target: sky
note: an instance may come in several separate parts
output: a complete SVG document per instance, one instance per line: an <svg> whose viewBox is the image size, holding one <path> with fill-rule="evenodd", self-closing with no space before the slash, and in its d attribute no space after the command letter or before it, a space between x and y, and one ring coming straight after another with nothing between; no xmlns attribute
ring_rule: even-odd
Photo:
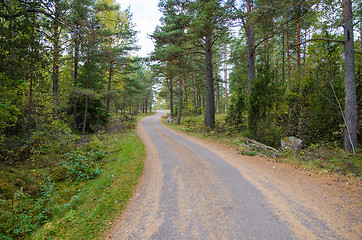
<svg viewBox="0 0 362 240"><path fill-rule="evenodd" d="M122 10L127 9L130 5L131 12L133 16L132 22L136 25L135 30L138 31L137 37L138 41L137 44L142 48L138 51L137 55L141 57L145 57L153 51L154 47L153 42L148 36L148 34L152 34L158 24L159 26L159 20L163 14L158 10L158 6L159 0L116 0L120 5Z"/></svg>

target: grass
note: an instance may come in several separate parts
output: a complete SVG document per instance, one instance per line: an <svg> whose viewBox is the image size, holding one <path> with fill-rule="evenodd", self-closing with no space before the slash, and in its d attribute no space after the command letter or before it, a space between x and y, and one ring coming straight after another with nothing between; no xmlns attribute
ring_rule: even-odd
<svg viewBox="0 0 362 240"><path fill-rule="evenodd" d="M353 177L360 178L362 177L362 150L357 151L356 155L352 155L344 152L342 148L335 143L321 143L319 144L313 144L299 151L292 151L280 152L278 155L278 161L290 163L306 169L323 172L335 173L345 175L349 175ZM176 130L181 131L196 137L230 145L237 147L239 154L250 156L263 155L268 155L274 157L273 153L247 146L243 142L243 137L246 132L236 132L228 128L225 122L226 114L216 114L216 126L214 130L211 130L204 127L203 122L203 116L189 116L183 117L180 126L175 123L163 123L166 125Z"/></svg>
<svg viewBox="0 0 362 240"><path fill-rule="evenodd" d="M134 130L130 130L123 134L113 134L100 143L105 146L112 152L107 157L108 162L103 167L103 171L101 175L93 180L83 183L78 186L68 186L63 189L63 193L72 188L76 188L77 194L72 196L69 210L56 216L35 233L33 234L32 239L96 239L101 238L105 230L107 230L114 219L119 216L125 208L134 188L137 184L139 178L142 174L143 166L143 161L145 157L144 146Z"/></svg>
<svg viewBox="0 0 362 240"><path fill-rule="evenodd" d="M9 165L3 164L0 169L0 239L104 239L104 234L109 230L112 222L120 216L132 194L134 189L138 182L143 170L145 155L144 146L141 140L137 135L134 127L136 122L145 116L141 114L131 121L119 122L114 119L108 129L95 134L84 136L76 142L68 140L62 154L56 146L49 146L46 153L34 154L27 161ZM51 144L57 145L58 140ZM57 136L61 140L63 135Z"/></svg>
<svg viewBox="0 0 362 240"><path fill-rule="evenodd" d="M167 126L179 131L185 132L190 135L203 139L206 139L226 144L233 145L237 144L242 135L242 133L230 131L226 126L225 118L227 117L226 113L219 113L221 114L216 114L215 118L216 126L214 130L207 129L203 123L204 119L204 115L194 116L188 116L182 117L180 125L177 125L175 121L172 123L162 122Z"/></svg>

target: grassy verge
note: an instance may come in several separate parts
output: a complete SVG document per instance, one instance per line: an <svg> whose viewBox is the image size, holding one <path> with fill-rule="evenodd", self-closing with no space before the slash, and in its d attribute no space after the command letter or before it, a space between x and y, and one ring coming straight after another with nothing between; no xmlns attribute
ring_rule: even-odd
<svg viewBox="0 0 362 240"><path fill-rule="evenodd" d="M69 205L67 211L60 213L47 223L43 227L33 234L32 239L97 239L101 237L104 232L112 222L124 209L138 180L142 173L143 167L143 160L145 156L143 144L135 132L135 130L129 130L123 134L113 134L102 141L100 144L108 149L110 153L106 158L106 163L104 163L102 173L96 178L85 183L81 183L74 185L64 186L63 193L71 191L75 194L71 198L69 202L62 204Z"/></svg>
<svg viewBox="0 0 362 240"><path fill-rule="evenodd" d="M354 155L345 153L342 148L335 143L320 143L318 144L313 144L299 151L292 151L280 152L276 158L281 162L285 162L296 165L302 168L322 172L338 173L344 175L350 175L357 178L362 178L362 151L360 150ZM176 130L181 131L196 137L230 145L236 147L239 153L243 155L254 156L262 156L267 155L275 157L273 153L258 149L249 147L243 143L244 132L236 132L228 128L225 122L226 114L216 114L216 125L215 129L211 131L203 126L203 116L191 116L183 117L180 125L177 125L176 122L164 124Z"/></svg>
<svg viewBox="0 0 362 240"><path fill-rule="evenodd" d="M21 162L2 163L0 170L0 239L103 239L111 224L124 210L129 199L142 174L145 155L144 147L134 128L137 121L146 115L138 115L135 120L122 122L115 120L105 130L92 135L68 137L67 131L60 131L58 126L58 135L50 136L56 141L48 142L42 140L50 138L45 131L45 137L39 137L40 146L34 148L34 152L29 159Z"/></svg>

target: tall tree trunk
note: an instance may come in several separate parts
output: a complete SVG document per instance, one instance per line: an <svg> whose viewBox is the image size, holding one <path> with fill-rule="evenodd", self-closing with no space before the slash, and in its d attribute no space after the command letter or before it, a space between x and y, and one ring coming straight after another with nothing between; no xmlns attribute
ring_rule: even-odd
<svg viewBox="0 0 362 240"><path fill-rule="evenodd" d="M289 82L291 74L291 67L290 54L289 39L288 29L289 29L287 24L287 34L286 38L287 52L287 84L289 88Z"/></svg>
<svg viewBox="0 0 362 240"><path fill-rule="evenodd" d="M86 129L87 118L88 110L88 105L89 97L87 94L86 99L85 106L85 110L83 119L83 123L82 134L84 134Z"/></svg>
<svg viewBox="0 0 362 240"><path fill-rule="evenodd" d="M344 44L345 66L345 110L346 130L344 136L344 147L345 151L349 152L351 150L355 151L358 147L357 128L357 108L356 93L355 70L354 41L353 32L353 26L352 7L351 0L343 0L343 9L344 31Z"/></svg>
<svg viewBox="0 0 362 240"><path fill-rule="evenodd" d="M84 134L86 129L87 120L88 114L88 107L89 99L89 95L86 95L85 110L84 109L83 125L82 134ZM87 74L87 79L86 86L88 90L89 88L90 72L90 64L91 58L88 59Z"/></svg>
<svg viewBox="0 0 362 240"><path fill-rule="evenodd" d="M79 35L77 34L75 34L74 45L74 88L76 88L78 83L78 72L79 54ZM77 93L78 92L74 91L73 102L73 130L76 130L77 128L77 114L78 116L77 109L77 104L78 98Z"/></svg>
<svg viewBox="0 0 362 240"><path fill-rule="evenodd" d="M221 106L220 101L220 92L219 83L220 82L216 81L216 96L217 100L216 107L217 105L216 112L219 113L220 111Z"/></svg>
<svg viewBox="0 0 362 240"><path fill-rule="evenodd" d="M283 32L282 35L282 76L284 82L285 80L285 32Z"/></svg>
<svg viewBox="0 0 362 240"><path fill-rule="evenodd" d="M214 82L213 78L212 61L212 34L211 29L210 31L205 37L205 44L206 66L206 100L205 111L204 122L205 126L211 128L209 129L213 129L215 125L215 109Z"/></svg>
<svg viewBox="0 0 362 240"><path fill-rule="evenodd" d="M147 96L144 101L145 101L145 114L148 114L148 101Z"/></svg>
<svg viewBox="0 0 362 240"><path fill-rule="evenodd" d="M255 74L255 54L254 49L255 45L254 38L254 29L251 27L247 27L246 31L247 41L247 50L248 70L248 96L250 96L251 92L251 87L254 80Z"/></svg>
<svg viewBox="0 0 362 240"><path fill-rule="evenodd" d="M248 20L246 25L244 26L246 34L247 40L247 50L248 70L248 96L250 96L251 92L251 88L253 81L255 77L255 50L254 29L254 24L252 24L251 20ZM247 0L247 11L250 15L251 14L253 10L253 2L249 0L248 2Z"/></svg>
<svg viewBox="0 0 362 240"><path fill-rule="evenodd" d="M59 44L61 31L60 31L58 22L54 21L53 22L53 37L54 35L53 42L53 93L53 97L55 106L54 106L53 110L53 114L55 119L58 119L59 115L59 64L60 48ZM54 1L55 5L55 11L54 15L56 19L58 19L60 14L59 11L59 0L55 0L57 1Z"/></svg>
<svg viewBox="0 0 362 240"><path fill-rule="evenodd" d="M35 17L35 13L33 13L32 22L31 42L30 57L30 63L29 70L30 74L29 83L29 101L28 112L27 127L27 131L28 139L30 136L32 122L33 106L33 90L34 76L35 70L34 63L35 45L34 47L35 41L35 23L36 19Z"/></svg>
<svg viewBox="0 0 362 240"><path fill-rule="evenodd" d="M196 81L196 74L194 70L193 75L194 86L193 89L193 98L194 112L194 116L197 116L197 96Z"/></svg>
<svg viewBox="0 0 362 240"><path fill-rule="evenodd" d="M198 104L197 102L198 106L198 112L197 110L199 116L200 114L201 116L201 110L202 112L201 108L202 104L201 93L198 85L197 93L198 99Z"/></svg>
<svg viewBox="0 0 362 240"><path fill-rule="evenodd" d="M108 81L108 85L107 90L108 92L106 100L106 112L109 113L110 104L110 100L111 96L110 93L111 89L112 75L112 67L113 63L111 59L110 63L109 74Z"/></svg>
<svg viewBox="0 0 362 240"><path fill-rule="evenodd" d="M182 80L180 77L179 82L178 101L178 105L177 124L180 124L181 122L182 106Z"/></svg>
<svg viewBox="0 0 362 240"><path fill-rule="evenodd" d="M301 26L300 17L297 22L297 54L296 58L297 62L297 70L300 71L301 55L301 49L300 45L301 39L301 29L300 24Z"/></svg>
<svg viewBox="0 0 362 240"><path fill-rule="evenodd" d="M171 118L175 119L174 118L174 110L173 95L173 81L174 80L170 79L170 114Z"/></svg>
<svg viewBox="0 0 362 240"><path fill-rule="evenodd" d="M224 83L225 99L225 109L227 113L228 111L228 91L227 74L227 49L225 46L224 59Z"/></svg>

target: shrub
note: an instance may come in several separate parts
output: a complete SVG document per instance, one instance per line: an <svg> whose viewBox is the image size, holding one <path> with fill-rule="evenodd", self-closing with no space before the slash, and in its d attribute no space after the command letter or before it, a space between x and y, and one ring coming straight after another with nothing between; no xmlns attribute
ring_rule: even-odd
<svg viewBox="0 0 362 240"><path fill-rule="evenodd" d="M68 179L73 180L84 180L93 179L101 173L101 170L99 166L94 160L99 159L99 155L102 154L97 151L91 151L84 154L78 151L74 151L64 154L69 158L65 161L60 161L60 165L65 168L66 175Z"/></svg>

